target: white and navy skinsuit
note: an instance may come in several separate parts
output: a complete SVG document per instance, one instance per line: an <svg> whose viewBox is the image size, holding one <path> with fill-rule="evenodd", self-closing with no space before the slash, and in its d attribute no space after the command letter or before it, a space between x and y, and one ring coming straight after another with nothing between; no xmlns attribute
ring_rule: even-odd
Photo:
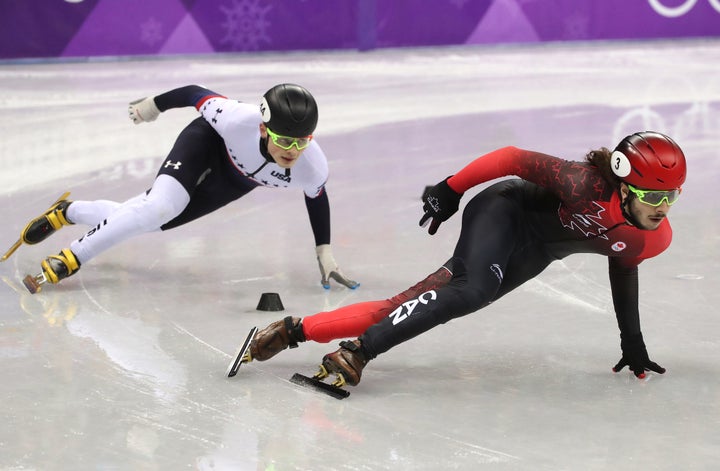
<svg viewBox="0 0 720 471"><path fill-rule="evenodd" d="M71 244L71 249L81 264L119 242L141 233L176 227L210 213L243 196L258 186L273 188L298 188L303 190L316 245L330 244L330 215L329 202L325 186L328 176L327 159L317 142L313 140L290 170L276 164L267 151L267 141L261 138L259 126L262 120L258 106L232 100L200 86L191 85L169 91L153 98L160 111L192 105L202 114L182 131L160 169L151 189L123 203L102 200L94 201L74 201L68 209L68 217L72 222L94 226L86 235Z"/></svg>

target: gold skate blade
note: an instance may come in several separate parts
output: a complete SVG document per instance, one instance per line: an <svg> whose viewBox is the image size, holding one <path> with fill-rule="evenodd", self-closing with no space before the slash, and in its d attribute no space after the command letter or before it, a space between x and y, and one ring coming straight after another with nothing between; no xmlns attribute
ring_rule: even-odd
<svg viewBox="0 0 720 471"><path fill-rule="evenodd" d="M4 261L8 259L22 244L22 240L20 237L13 245L0 259L0 261Z"/></svg>
<svg viewBox="0 0 720 471"><path fill-rule="evenodd" d="M311 378L298 373L295 373L290 380L292 383L318 391L328 395L339 400L341 400L350 396L350 392L339 387L325 383L315 377Z"/></svg>
<svg viewBox="0 0 720 471"><path fill-rule="evenodd" d="M43 272L35 276L27 275L23 280L23 284L28 290L31 294L35 294L41 290L41 285L47 282L47 278L45 276Z"/></svg>
<svg viewBox="0 0 720 471"><path fill-rule="evenodd" d="M231 362L226 370L226 377L232 377L236 375L241 365L252 360L249 354L249 349L251 342L258 331L258 327L253 327L248 334L244 342L239 346L234 355Z"/></svg>
<svg viewBox="0 0 720 471"><path fill-rule="evenodd" d="M68 192L63 193L50 207L54 206L55 205L61 201L68 198L70 194L69 190Z"/></svg>

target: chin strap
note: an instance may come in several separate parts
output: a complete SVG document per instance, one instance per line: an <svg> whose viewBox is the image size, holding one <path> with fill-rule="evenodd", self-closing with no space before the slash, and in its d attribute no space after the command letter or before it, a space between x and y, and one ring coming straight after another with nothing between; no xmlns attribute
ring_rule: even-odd
<svg viewBox="0 0 720 471"><path fill-rule="evenodd" d="M624 217L628 223L635 227L640 227L640 225L636 218L629 212L627 211L627 207L636 196L634 193L630 192L626 198L625 201L620 203L621 211Z"/></svg>
<svg viewBox="0 0 720 471"><path fill-rule="evenodd" d="M261 154L266 160L268 162L275 162L271 155L269 153L267 149L268 143L267 138L263 138L261 137L259 141L259 150Z"/></svg>

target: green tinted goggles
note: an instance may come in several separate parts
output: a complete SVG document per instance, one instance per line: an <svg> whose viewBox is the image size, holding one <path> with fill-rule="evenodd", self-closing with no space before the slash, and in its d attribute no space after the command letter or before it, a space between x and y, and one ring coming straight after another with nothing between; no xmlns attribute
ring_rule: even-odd
<svg viewBox="0 0 720 471"><path fill-rule="evenodd" d="M632 193L636 195L639 200L643 203L655 207L660 206L665 200L668 205L672 205L678 200L682 190L679 188L672 190L646 190L640 189L628 184L627 186Z"/></svg>
<svg viewBox="0 0 720 471"><path fill-rule="evenodd" d="M292 137L279 135L275 133L266 127L266 130L271 139L274 144L283 149L288 150L295 146L299 151L308 147L313 136L311 135L303 137Z"/></svg>

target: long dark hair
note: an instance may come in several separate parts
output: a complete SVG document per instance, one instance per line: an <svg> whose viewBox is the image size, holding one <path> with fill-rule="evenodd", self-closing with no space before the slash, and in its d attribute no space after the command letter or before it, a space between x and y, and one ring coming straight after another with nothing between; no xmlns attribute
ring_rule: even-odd
<svg viewBox="0 0 720 471"><path fill-rule="evenodd" d="M619 177L612 172L611 165L611 158L612 152L607 148L603 147L596 150L591 150L586 156L586 161L597 168L603 178L610 183L616 188L619 188L622 181Z"/></svg>
<svg viewBox="0 0 720 471"><path fill-rule="evenodd" d="M637 227L641 226L633 215L628 211L627 206L635 195L634 193L630 192L627 198L623 202L620 189L621 184L623 181L612 171L611 164L612 151L604 147L599 149L590 151L586 156L586 161L591 165L597 168L602 177L613 186L621 197L620 207L623 215L632 225ZM622 224L620 223L612 228Z"/></svg>

